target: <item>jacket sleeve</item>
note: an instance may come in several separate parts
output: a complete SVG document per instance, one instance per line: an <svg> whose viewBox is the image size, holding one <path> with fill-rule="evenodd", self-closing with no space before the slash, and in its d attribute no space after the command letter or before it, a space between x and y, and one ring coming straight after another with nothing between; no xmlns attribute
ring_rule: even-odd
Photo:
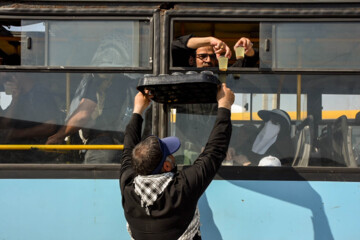
<svg viewBox="0 0 360 240"><path fill-rule="evenodd" d="M174 67L189 67L189 57L193 54L195 53L195 49L187 48L187 44L188 40L194 36L190 34L191 35L188 35L182 36L176 39L172 42L171 51L172 49L172 62Z"/></svg>
<svg viewBox="0 0 360 240"><path fill-rule="evenodd" d="M143 119L141 115L137 114L133 114L131 119L125 130L124 144L124 148L121 161L120 176L120 181L121 189L123 189L123 187L127 178L128 178L134 174L134 172L131 165L132 151L135 146L141 141L141 130Z"/></svg>
<svg viewBox="0 0 360 240"><path fill-rule="evenodd" d="M186 168L181 172L179 177L184 178L184 190L187 195L195 198L199 198L206 189L214 177L220 167L222 162L225 158L231 136L232 128L230 116L231 114L230 110L223 108L219 108L218 111L216 121L209 138L204 150L197 159L191 167Z"/></svg>

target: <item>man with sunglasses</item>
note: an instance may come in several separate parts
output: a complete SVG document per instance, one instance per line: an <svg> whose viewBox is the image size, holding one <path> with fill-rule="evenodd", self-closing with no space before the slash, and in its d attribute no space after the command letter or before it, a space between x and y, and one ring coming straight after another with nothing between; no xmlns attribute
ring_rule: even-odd
<svg viewBox="0 0 360 240"><path fill-rule="evenodd" d="M221 54L230 59L232 55L231 50L226 43L221 40L214 37L194 37L192 34L188 35L182 36L173 41L172 46L172 51L173 67L195 67L199 68L210 67L217 67L218 64L217 59ZM248 38L242 37L237 42L234 46L234 52L237 47L241 46L245 48L245 57L237 59L235 63L231 67L255 67L259 59L258 51L253 48L253 44L251 42Z"/></svg>
<svg viewBox="0 0 360 240"><path fill-rule="evenodd" d="M233 92L224 84L219 89L217 94L218 108L216 121L205 148L196 160L193 165L178 172L173 154L180 148L180 140L176 137L169 137L161 139L155 136L150 136L141 141L142 114L151 102L147 94L138 93L135 98L132 118L125 131L124 149L120 173L120 186L122 198L122 204L128 224L128 229L131 239L201 239L200 230L200 218L197 204L199 199L214 177L226 155L231 135L232 127L230 117L230 110L235 98Z"/></svg>

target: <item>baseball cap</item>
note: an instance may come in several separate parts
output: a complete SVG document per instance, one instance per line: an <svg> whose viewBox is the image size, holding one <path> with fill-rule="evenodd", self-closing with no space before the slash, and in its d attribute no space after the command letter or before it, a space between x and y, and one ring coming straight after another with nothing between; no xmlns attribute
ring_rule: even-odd
<svg viewBox="0 0 360 240"><path fill-rule="evenodd" d="M168 156L174 153L180 148L181 144L179 138L172 136L171 137L161 138L163 139L158 138L162 154L162 160L152 173L153 174L157 174L161 171L163 164Z"/></svg>

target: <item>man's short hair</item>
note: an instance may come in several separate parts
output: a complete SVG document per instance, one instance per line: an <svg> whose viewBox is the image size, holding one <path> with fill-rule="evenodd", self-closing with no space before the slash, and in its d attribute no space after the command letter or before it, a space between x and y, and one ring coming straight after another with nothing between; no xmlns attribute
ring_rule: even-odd
<svg viewBox="0 0 360 240"><path fill-rule="evenodd" d="M135 147L132 152L132 164L133 168L137 174L142 175L150 175L159 164L162 159L162 155L163 155L161 150L159 141L157 137L155 136L150 136L145 139L135 146Z"/></svg>

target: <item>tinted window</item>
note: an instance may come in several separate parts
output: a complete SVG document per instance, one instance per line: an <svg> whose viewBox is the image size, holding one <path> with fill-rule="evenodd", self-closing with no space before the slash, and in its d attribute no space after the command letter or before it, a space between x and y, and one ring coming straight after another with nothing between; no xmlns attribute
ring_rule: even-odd
<svg viewBox="0 0 360 240"><path fill-rule="evenodd" d="M83 66L106 67L151 67L150 56L151 56L150 39L150 25L149 21L69 21L20 20L22 21L2 21L1 28L0 41L2 42L1 47L1 64L6 65L25 65L48 66L74 66L79 67Z"/></svg>

